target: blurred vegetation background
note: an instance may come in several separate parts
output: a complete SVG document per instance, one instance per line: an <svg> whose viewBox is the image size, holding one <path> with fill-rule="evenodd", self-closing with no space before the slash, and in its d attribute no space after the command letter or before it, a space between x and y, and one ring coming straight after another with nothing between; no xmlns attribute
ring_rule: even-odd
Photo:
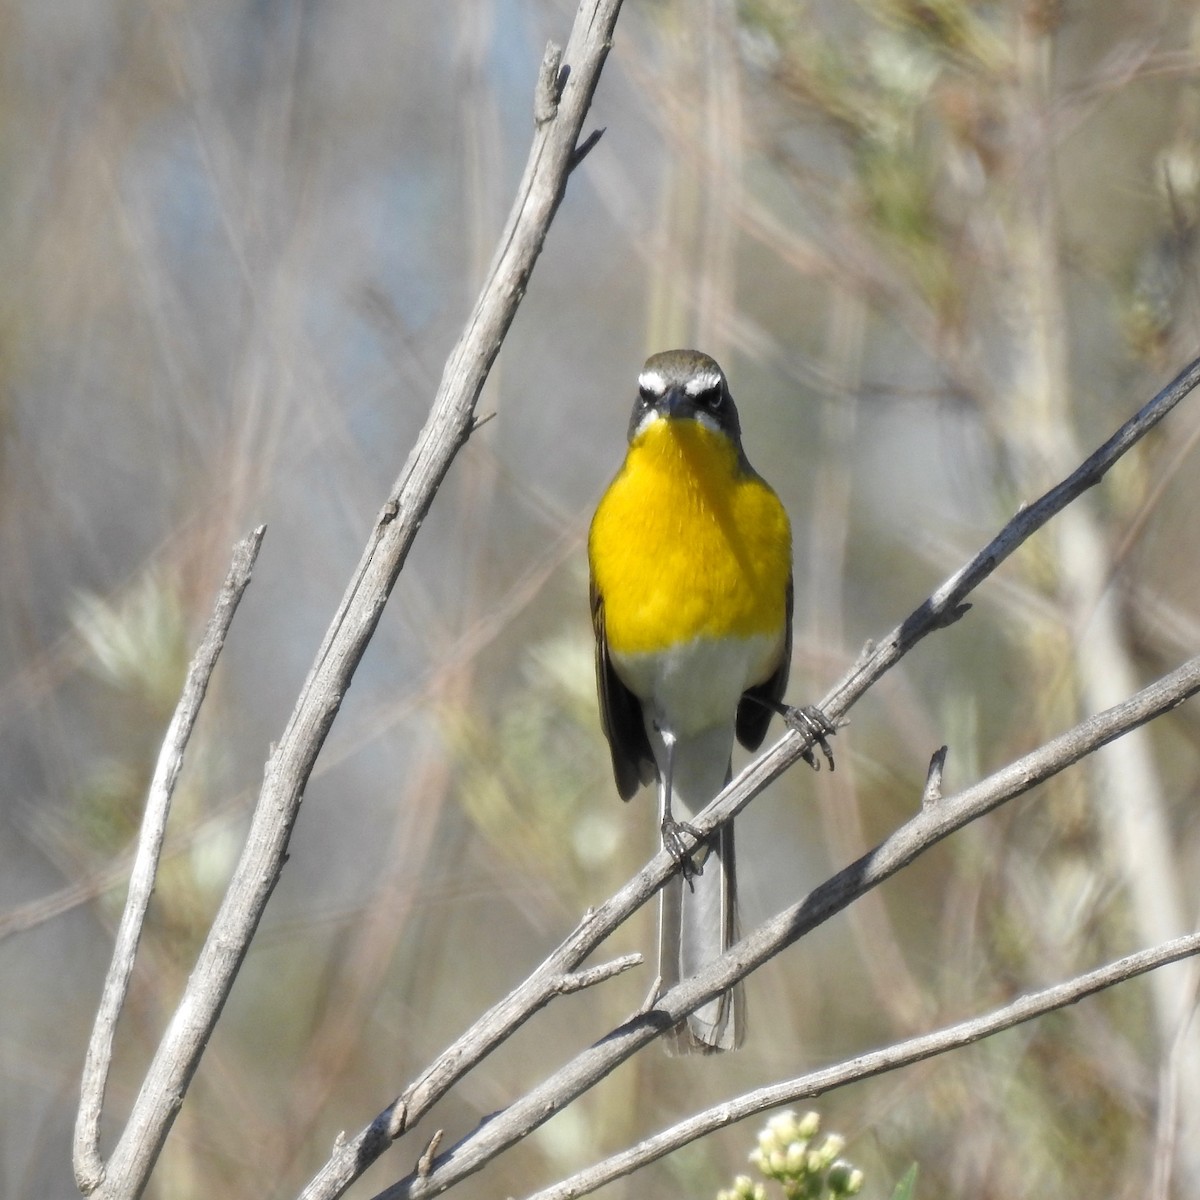
<svg viewBox="0 0 1200 1200"><path fill-rule="evenodd" d="M435 504L310 785L284 877L155 1176L155 1197L292 1196L343 1129L357 1130L482 1009L502 995L655 849L653 801L618 802L596 716L582 541L593 504L619 462L636 373L649 350L694 343L721 359L742 408L748 454L789 505L796 533L797 635L791 699L810 703L1025 502L1054 482L1196 352L1200 322L1195 235L1200 191L1200 6L1181 0L859 0L629 0L593 113L608 132L576 176L480 407L498 414L462 453ZM68 1153L79 1071L156 748L236 537L265 520L268 538L191 747L110 1091L111 1114L125 1111L238 851L261 771L387 489L407 454L486 265L529 144L533 82L546 40L565 38L574 8L563 0L121 3L116 0L10 0L0 5L0 1092L0 1194L73 1195ZM646 1053L461 1190L466 1196L520 1195L703 1104L957 1018L1196 924L1200 731L1194 704L971 828L749 981L750 1035L740 1054L694 1063ZM921 647L852 714L833 775L793 771L740 818L746 926L791 902L915 811L930 751L949 743L948 789L967 784L1177 663L1200 644L1196 400L987 584L967 619ZM917 1160L923 1197L1197 1196L1200 1058L1179 1025L1196 998L1187 968L1174 968L992 1042L825 1098L819 1105L879 1197ZM449 1142L631 1012L651 984L644 969L546 1010L432 1115ZM742 1170L756 1131L747 1125L677 1155L608 1195L705 1197ZM365 1197L412 1166L412 1148L386 1156L350 1194ZM652 948L650 910L622 931L613 952Z"/></svg>

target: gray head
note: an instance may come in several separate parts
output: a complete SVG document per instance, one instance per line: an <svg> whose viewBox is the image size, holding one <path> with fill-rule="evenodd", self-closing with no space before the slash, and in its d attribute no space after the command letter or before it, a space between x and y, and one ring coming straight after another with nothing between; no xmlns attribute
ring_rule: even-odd
<svg viewBox="0 0 1200 1200"><path fill-rule="evenodd" d="M688 348L659 352L648 359L638 378L638 396L634 404L629 427L629 441L655 416L671 419L690 419L729 437L740 450L740 422L724 373L715 360L699 351Z"/></svg>

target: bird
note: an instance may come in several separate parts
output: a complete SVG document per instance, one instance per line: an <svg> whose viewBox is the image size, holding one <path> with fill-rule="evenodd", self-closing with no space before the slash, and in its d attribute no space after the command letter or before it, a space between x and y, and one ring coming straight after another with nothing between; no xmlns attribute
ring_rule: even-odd
<svg viewBox="0 0 1200 1200"><path fill-rule="evenodd" d="M690 348L652 354L638 377L624 462L600 499L587 536L599 711L619 795L627 801L644 785L656 780L662 841L681 865L659 894L659 988L664 991L714 960L737 940L737 882L733 821L724 823L709 842L685 854L691 819L729 783L734 739L753 752L763 743L772 714L780 713L821 747L833 767L826 737L835 729L816 708L793 709L783 703L791 661L793 588L791 531L788 513L776 493L750 465L742 444L739 416L724 372L712 357ZM745 1006L740 985L706 1002L669 1032L665 1044L670 1054L732 1050L744 1037Z"/></svg>

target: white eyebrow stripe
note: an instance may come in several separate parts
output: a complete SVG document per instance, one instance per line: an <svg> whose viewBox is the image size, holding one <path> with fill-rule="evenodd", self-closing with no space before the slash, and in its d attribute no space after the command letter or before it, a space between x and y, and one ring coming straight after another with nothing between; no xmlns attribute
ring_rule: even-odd
<svg viewBox="0 0 1200 1200"><path fill-rule="evenodd" d="M719 388L722 381L720 374L712 371L701 371L688 379L684 386L684 390L687 395L694 397Z"/></svg>
<svg viewBox="0 0 1200 1200"><path fill-rule="evenodd" d="M654 370L643 370L638 378L639 389L645 390L661 396L666 390L666 381L660 373Z"/></svg>

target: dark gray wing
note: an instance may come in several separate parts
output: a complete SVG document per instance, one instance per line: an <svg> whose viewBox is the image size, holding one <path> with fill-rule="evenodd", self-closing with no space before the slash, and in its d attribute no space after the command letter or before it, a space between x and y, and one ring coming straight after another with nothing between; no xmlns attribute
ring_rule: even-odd
<svg viewBox="0 0 1200 1200"><path fill-rule="evenodd" d="M780 658L775 671L767 680L747 690L739 702L736 720L736 732L739 742L751 751L757 750L763 741L776 705L782 702L789 678L792 647L793 581L789 574L786 595L786 632Z"/></svg>
<svg viewBox="0 0 1200 1200"><path fill-rule="evenodd" d="M590 600L596 650L595 655L597 686L602 727L609 744L614 775L619 794L627 801L636 793L640 785L654 779L656 771L653 755L645 729L640 701L619 679L609 659L605 628L603 600L593 580L590 584Z"/></svg>

